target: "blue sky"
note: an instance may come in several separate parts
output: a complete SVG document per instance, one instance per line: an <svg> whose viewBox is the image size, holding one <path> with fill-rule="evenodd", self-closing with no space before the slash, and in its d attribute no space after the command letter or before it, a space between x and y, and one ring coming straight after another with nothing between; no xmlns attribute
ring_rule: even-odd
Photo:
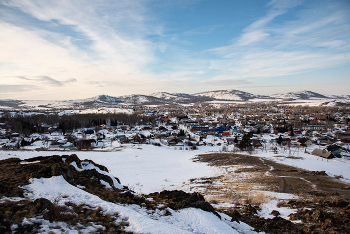
<svg viewBox="0 0 350 234"><path fill-rule="evenodd" d="M114 96L133 94L150 94L156 92L176 92L195 93L205 91L228 89L236 89L257 94L271 94L304 90L309 90L325 94L350 94L350 1L346 0L325 1L321 0L289 0L279 1L249 0L245 1L233 0L222 1L206 0L136 0L96 1L2 0L0 6L0 99L70 99L85 98L103 94Z"/></svg>

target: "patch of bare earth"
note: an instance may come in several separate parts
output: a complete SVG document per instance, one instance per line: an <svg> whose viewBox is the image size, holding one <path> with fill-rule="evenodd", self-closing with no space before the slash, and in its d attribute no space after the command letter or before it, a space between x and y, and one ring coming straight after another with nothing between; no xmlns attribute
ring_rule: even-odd
<svg viewBox="0 0 350 234"><path fill-rule="evenodd" d="M334 178L329 176L323 171L310 171L290 166L285 165L259 157L239 154L220 153L207 154L199 155L193 160L207 163L211 166L216 167L222 172L220 176L208 178L198 178L191 181L207 200L213 204L221 204L219 210L228 214L235 220L240 220L245 222L259 230L271 233L347 233L350 228L350 186ZM297 195L298 199L280 201L278 205L287 207L297 209L297 213L291 214L289 220L279 217L278 211L274 213L275 218L271 219L260 218L257 214L262 203L268 203L272 198L265 191ZM302 160L302 158L294 157L293 160ZM300 224L291 221L301 220Z"/></svg>

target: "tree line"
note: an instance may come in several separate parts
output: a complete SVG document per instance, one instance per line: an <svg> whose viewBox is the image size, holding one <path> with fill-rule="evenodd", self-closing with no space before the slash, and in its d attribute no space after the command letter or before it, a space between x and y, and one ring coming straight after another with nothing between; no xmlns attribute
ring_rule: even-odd
<svg viewBox="0 0 350 234"><path fill-rule="evenodd" d="M15 115L13 116L8 113L4 113L0 119L0 122L5 124L8 128L15 132L27 135L34 133L43 133L47 132L50 126L53 131L57 130L61 130L64 134L67 130L72 130L80 128L87 128L96 127L102 125L108 125L112 126L125 125L136 126L134 125L150 123L154 120L154 117L148 117L142 116L137 113L128 114L124 113L102 114L82 114L64 115L60 116L56 114L21 115Z"/></svg>

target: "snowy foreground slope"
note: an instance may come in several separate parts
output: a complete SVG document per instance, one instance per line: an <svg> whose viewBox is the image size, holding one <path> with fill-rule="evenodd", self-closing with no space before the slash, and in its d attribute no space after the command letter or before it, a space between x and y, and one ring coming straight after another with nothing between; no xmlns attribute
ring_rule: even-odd
<svg viewBox="0 0 350 234"><path fill-rule="evenodd" d="M109 169L109 173L101 172L109 176L119 178L122 185L126 185L136 192L144 194L176 189L191 192L191 186L189 182L192 178L210 177L222 175L226 172L220 168L209 166L203 163L199 163L192 160L195 155L206 153L219 152L220 147L201 147L196 151L178 150L168 147L158 147L150 145L131 146L120 148L116 151L105 152L87 151L68 152L48 151L0 151L0 160L15 157L26 159L39 156L61 155L75 153L81 160L88 159L105 166ZM135 204L131 205L116 204L102 199L76 186L71 185L60 175L49 178L30 179L30 184L22 187L27 190L26 197L32 200L40 198L45 198L53 202L58 198L58 203L62 205L68 202L79 204L84 203L94 208L101 207L104 214L119 214L117 221L125 220L128 224L124 230L137 233L254 233L253 228L241 222L231 221L231 217L219 212L221 219L212 213L195 208L187 208L178 210L168 209L171 215L164 215L164 210L156 209L151 212L145 208ZM261 152L256 153L257 157L266 158L280 163L314 171L324 171L331 176L341 175L344 182L350 183L350 162L341 159L325 160L303 152L293 152L293 156L300 158L296 159L284 157L275 157L272 152ZM284 193L266 193L275 198L268 203L262 205L262 210L258 213L263 217L272 218L269 214L272 210L278 210L285 219L289 214L296 211L295 209L277 208L278 199L292 198L292 194ZM56 230L55 226L60 226L68 233L76 233L75 229L66 224L46 221L39 217L24 220L29 223L41 222L41 232L46 233L50 231L59 233L63 230ZM93 164L85 164L79 169L73 161L72 165L78 170L86 170L94 168ZM94 225L82 230L86 233L98 231L99 225ZM120 184L114 180L114 187L121 188ZM288 156L287 152L279 152L281 156ZM108 188L110 184L100 181ZM14 200L19 198L10 198ZM307 150L312 151L312 148Z"/></svg>
<svg viewBox="0 0 350 234"><path fill-rule="evenodd" d="M197 208L188 208L177 210L166 208L167 216L164 209L158 209L150 210L136 204L127 205L122 203L114 203L106 201L90 193L84 191L85 186L81 185L72 186L72 180L69 184L63 175L46 178L33 178L29 180L30 184L21 187L25 191L25 196L35 203L41 199L47 199L59 206L63 206L68 203L83 204L93 210L98 208L102 209L103 214L118 214L118 218L115 222L123 222L127 224L123 230L136 233L242 233L254 233L252 228L243 223L231 222L231 217L224 214L220 214L220 218L214 214ZM98 159L105 162L106 165L113 165L113 174L125 173L125 177L138 178L134 171L139 171L141 177L143 172L142 168L142 164L133 162L127 158L137 158L135 154L141 149L129 149L124 158L121 152L95 152L91 154L81 152L80 157L84 156L90 159ZM41 216L37 216L23 219L22 225L35 224L40 224L39 232L44 233L51 231L57 233L77 233L76 228L63 222L54 221L50 222ZM1 159L17 157L24 159L28 159L29 161L20 161L24 165L35 165L38 161L29 160L34 156L39 156L57 154L57 152L9 151L1 151ZM168 157L167 159L174 164L174 168L178 169L179 174L183 174L186 176L180 176L176 183L186 180L188 176L198 176L201 174L209 174L205 171L199 172L205 167L201 166L194 169L198 173L186 173L186 171L190 171L189 162L183 157L176 162ZM94 169L99 173L112 178L114 188L123 189L123 186L115 179L113 175L101 170L101 169L88 161L83 161L79 167L74 160L69 165L73 166L78 172ZM85 233L96 232L102 228L100 224L92 224L85 228L79 227L79 231ZM153 180L157 175L164 176L165 172L160 168L149 173L154 175ZM24 198L9 197L1 199L0 203L11 201L17 201ZM112 189L111 184L104 180L100 180L101 184L105 185L107 189ZM147 151L150 160L155 153L150 146ZM15 232L18 226L14 225L10 228ZM157 168L157 159L153 163L153 168ZM164 160L160 163L163 164L170 163ZM146 156L144 153L142 157L144 161ZM126 176L128 170L131 176ZM171 177L176 178L174 173ZM150 169L150 165L145 166ZM158 154L157 157L163 157ZM150 180L152 178L145 176ZM171 156L176 157L173 153ZM187 153L186 158L189 159Z"/></svg>
<svg viewBox="0 0 350 234"><path fill-rule="evenodd" d="M185 183L193 178L217 176L223 173L218 167L211 167L202 163L193 162L192 158L199 154L216 152L220 152L221 147L217 146L211 147L198 147L199 150L192 151L186 150L181 150L171 147L158 147L151 145L129 145L114 151L107 152L91 151L26 151L0 151L0 160L12 157L17 157L21 159L25 159L40 156L50 156L56 154L69 154L74 153L81 159L89 159L108 168L111 174L119 178L123 184L132 188L137 192L145 194L153 192L158 192L166 189L169 190L180 189L186 191L190 191ZM344 182L350 183L350 161L343 159L336 159L326 160L304 152L301 148L300 151L291 151L291 156L301 157L303 160L296 160L292 158L284 157L277 157L272 151L256 151L256 156L276 161L276 162L308 170L317 171L325 171L329 176L341 175ZM307 148L307 152L312 152L318 146L314 145ZM289 152L279 152L279 155L289 156Z"/></svg>
<svg viewBox="0 0 350 234"><path fill-rule="evenodd" d="M30 199L45 198L53 201L58 197L68 197L60 199L60 204L63 205L68 201L78 204L84 203L92 207L102 207L104 213L109 214L118 213L123 218L128 221L129 226L124 230L139 233L240 233L230 227L236 225L225 219L225 214L222 221L211 213L199 209L191 208L183 209L178 211L174 211L170 209L171 215L165 216L159 209L150 214L148 210L137 205L120 205L105 201L96 196L82 190L69 184L62 176L45 179L33 179L30 185L23 187L29 191L27 195ZM45 232L53 229L54 224L47 223L42 230ZM244 224L241 228L247 228ZM85 230L89 232L94 230ZM33 222L36 220L29 220Z"/></svg>

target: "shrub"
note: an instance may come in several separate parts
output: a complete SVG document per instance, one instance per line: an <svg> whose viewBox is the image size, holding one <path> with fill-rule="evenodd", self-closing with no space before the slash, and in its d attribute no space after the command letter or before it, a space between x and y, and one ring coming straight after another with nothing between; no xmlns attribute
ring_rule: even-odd
<svg viewBox="0 0 350 234"><path fill-rule="evenodd" d="M343 176L341 175L335 175L334 178L337 179L343 179Z"/></svg>

